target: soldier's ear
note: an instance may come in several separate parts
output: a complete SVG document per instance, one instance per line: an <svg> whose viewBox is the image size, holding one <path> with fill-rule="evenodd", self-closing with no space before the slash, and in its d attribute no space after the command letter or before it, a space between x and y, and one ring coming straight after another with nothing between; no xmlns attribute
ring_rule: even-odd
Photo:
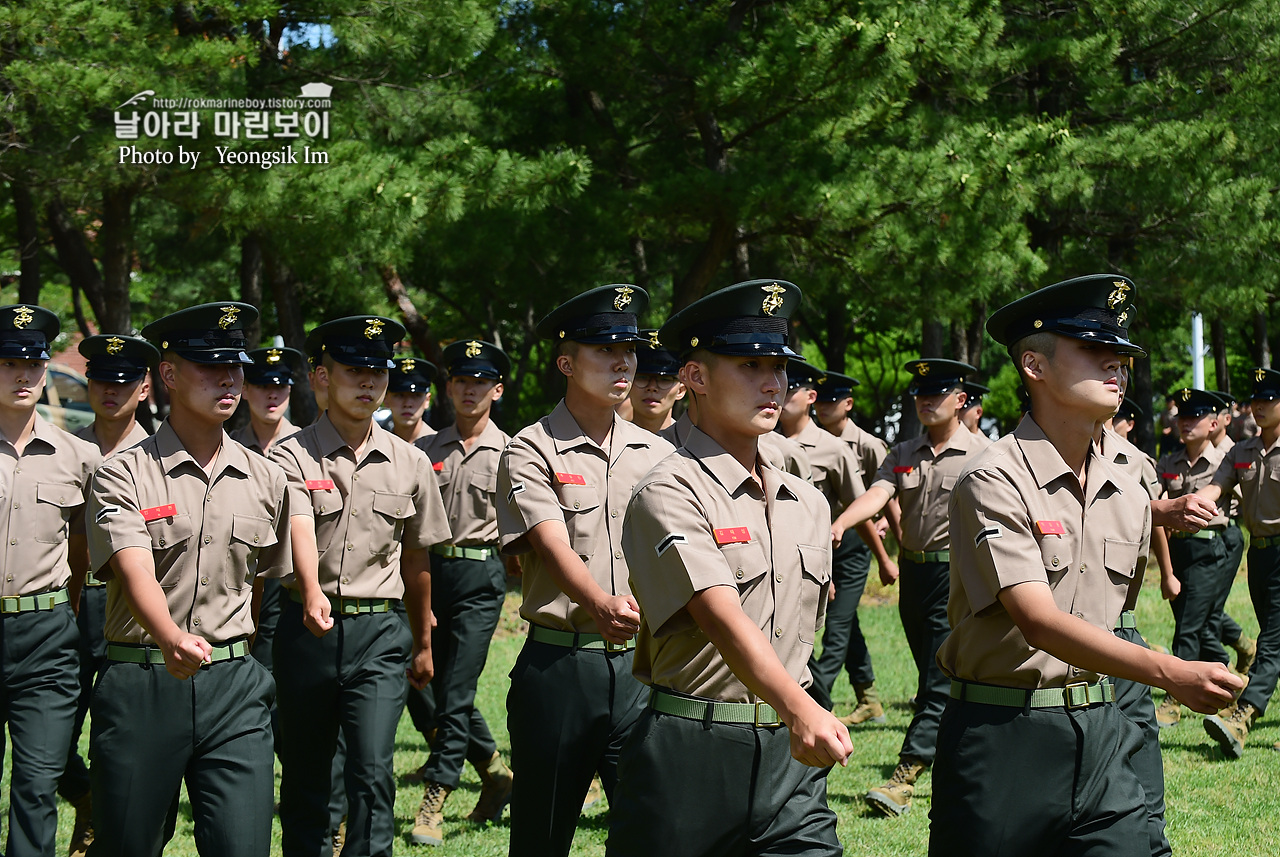
<svg viewBox="0 0 1280 857"><path fill-rule="evenodd" d="M686 387L691 393L705 395L708 390L708 382L709 376L707 364L697 360L691 360L682 367L679 377Z"/></svg>
<svg viewBox="0 0 1280 857"><path fill-rule="evenodd" d="M1021 375L1025 378L1039 381L1044 379L1047 359L1043 353L1028 350L1021 353L1018 367Z"/></svg>
<svg viewBox="0 0 1280 857"><path fill-rule="evenodd" d="M492 389L493 398L493 402L497 402L500 401L504 392L504 387L502 382L497 382Z"/></svg>
<svg viewBox="0 0 1280 857"><path fill-rule="evenodd" d="M566 377L572 377L573 373L573 361L571 356L567 354L561 354L556 359L556 368Z"/></svg>

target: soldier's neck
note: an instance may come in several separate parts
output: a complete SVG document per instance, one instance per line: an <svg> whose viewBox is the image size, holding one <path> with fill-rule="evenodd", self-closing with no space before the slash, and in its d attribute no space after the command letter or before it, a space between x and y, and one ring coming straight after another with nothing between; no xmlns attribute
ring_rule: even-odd
<svg viewBox="0 0 1280 857"><path fill-rule="evenodd" d="M670 410L655 420L651 420L637 413L632 423L650 432L655 434L674 423Z"/></svg>
<svg viewBox="0 0 1280 857"><path fill-rule="evenodd" d="M20 455L33 432L36 418L36 410L34 406L27 408L0 408L0 435L12 445Z"/></svg>
<svg viewBox="0 0 1280 857"><path fill-rule="evenodd" d="M1208 437L1197 440L1188 440L1184 442L1184 445L1188 460L1192 465L1196 462L1210 445Z"/></svg>
<svg viewBox="0 0 1280 857"><path fill-rule="evenodd" d="M571 384L565 395L565 404L567 409L587 437L599 445L604 446L613 427L616 414L612 404L599 402Z"/></svg>
<svg viewBox="0 0 1280 857"><path fill-rule="evenodd" d="M371 416L361 419L354 419L342 414L337 410L332 408L327 412L331 423L341 438L354 453L358 461L372 431L373 421Z"/></svg>
<svg viewBox="0 0 1280 857"><path fill-rule="evenodd" d="M421 418L411 423L405 423L393 424L393 430L396 435L407 442L411 443L426 434L424 420Z"/></svg>
<svg viewBox="0 0 1280 857"><path fill-rule="evenodd" d="M1264 451L1270 449L1280 437L1280 424L1264 428L1259 426L1259 432L1262 442Z"/></svg>
<svg viewBox="0 0 1280 857"><path fill-rule="evenodd" d="M487 427L490 421L490 410L486 409L482 413L472 416L456 415L455 428L463 442L465 446L469 446L469 441L473 441L479 437Z"/></svg>
<svg viewBox="0 0 1280 857"><path fill-rule="evenodd" d="M847 414L828 425L822 425L822 428L828 432L838 437L842 436L849 421Z"/></svg>
<svg viewBox="0 0 1280 857"><path fill-rule="evenodd" d="M265 452L277 440L284 422L283 416L273 421L260 420L251 413L250 426L261 448Z"/></svg>
<svg viewBox="0 0 1280 857"><path fill-rule="evenodd" d="M812 420L808 413L806 412L791 420L785 417L780 417L779 424L783 433L787 438L792 438L804 431L809 425Z"/></svg>
<svg viewBox="0 0 1280 857"><path fill-rule="evenodd" d="M936 448L946 444L955 434L959 429L961 424L957 416L941 424L927 427L927 432L931 446Z"/></svg>
<svg viewBox="0 0 1280 857"><path fill-rule="evenodd" d="M176 407L172 407L168 420L170 426L188 453L206 473L210 472L220 450L223 434L223 421L211 421Z"/></svg>
<svg viewBox="0 0 1280 857"><path fill-rule="evenodd" d="M133 429L136 424L135 414L131 411L127 416L114 419L107 419L100 416L96 417L93 426L94 438L103 456L108 456L115 452L122 441Z"/></svg>

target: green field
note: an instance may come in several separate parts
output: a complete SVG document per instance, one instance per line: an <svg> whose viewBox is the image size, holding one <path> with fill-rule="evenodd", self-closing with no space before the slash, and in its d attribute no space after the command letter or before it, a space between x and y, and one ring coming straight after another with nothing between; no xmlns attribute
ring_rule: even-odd
<svg viewBox="0 0 1280 857"><path fill-rule="evenodd" d="M1254 731L1241 761L1228 761L1204 733L1199 716L1185 712L1182 723L1162 735L1167 780L1169 833L1176 852L1189 855L1231 854L1235 857L1272 857L1280 840L1280 755L1270 748L1280 737L1280 707L1274 707ZM874 583L864 599L861 616L872 650L881 697L887 702L888 724L861 727L854 731L854 753L847 768L833 770L829 781L830 803L839 816L839 835L849 856L922 855L927 850L929 775L922 776L914 808L899 820L883 818L866 811L861 795L890 774L910 712L905 702L913 690L914 679L891 591L883 592ZM462 788L452 796L446 811L446 845L438 850L415 847L407 839L421 791L403 777L426 761L425 747L405 716L401 723L397 746L399 836L396 854L433 853L471 856L507 854L506 822L477 830L461 819L473 806L480 786L474 771L465 771ZM521 644L519 623L515 613L519 594L508 595L507 611L480 688L479 703L501 743L505 743L505 679ZM1152 643L1167 644L1173 631L1169 606L1160 600L1158 586L1149 578L1138 610L1139 626ZM584 814L572 854L603 855L609 816L603 803ZM1253 635L1257 629L1243 574L1237 581L1227 610ZM184 795L177 835L165 853L174 857L195 857L190 812ZM65 853L72 815L69 805L61 804L59 853ZM853 694L843 674L836 687L837 708L841 713L850 707ZM7 757L4 796L7 804Z"/></svg>

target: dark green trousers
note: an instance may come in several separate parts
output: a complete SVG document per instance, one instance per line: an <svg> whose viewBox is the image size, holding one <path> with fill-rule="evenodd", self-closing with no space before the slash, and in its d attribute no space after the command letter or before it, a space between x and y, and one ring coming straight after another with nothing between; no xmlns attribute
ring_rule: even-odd
<svg viewBox="0 0 1280 857"><path fill-rule="evenodd" d="M875 680L869 651L858 620L858 606L866 584L871 562L871 550L850 529L832 554L832 579L836 598L828 604L820 656L809 658L809 669L813 680L808 690L814 700L830 711L833 706L831 692L842 666L846 669L852 684L871 684Z"/></svg>
<svg viewBox="0 0 1280 857"><path fill-rule="evenodd" d="M496 750L496 743L481 713L475 706L476 689L487 659L489 645L500 618L505 589L506 572L502 560L495 556L483 561L444 557L432 554L432 609L438 623L432 632L432 647L435 675L429 687L434 696L436 733L423 779L457 789L464 760L483 769Z"/></svg>
<svg viewBox="0 0 1280 857"><path fill-rule="evenodd" d="M1141 730L1110 703L1079 710L1015 708L949 700L940 724L932 782L929 853L933 857L1024 857L1043 854L1058 857L1146 857L1151 854L1144 792L1131 761L1142 742Z"/></svg>
<svg viewBox="0 0 1280 857"><path fill-rule="evenodd" d="M301 605L291 600L285 604L274 644L275 674L278 678L282 776L280 813L285 857L326 855L331 845L329 804L332 792L332 765L339 729L345 738L347 754L344 775L348 805L345 853L354 857L390 857L395 832L393 755L396 727L404 705L407 685L405 671L412 646L411 633L396 612L335 617L335 625L324 637L315 637L303 624Z"/></svg>
<svg viewBox="0 0 1280 857"><path fill-rule="evenodd" d="M185 780L195 823L195 845L202 857L265 857L270 853L274 787L270 718L275 683L269 673L253 658L242 658L207 665L188 680L176 679L161 666L109 661L96 686L91 712L90 748L95 839L88 853L94 857L135 857L160 854L171 829L170 815L179 785Z"/></svg>
<svg viewBox="0 0 1280 857"><path fill-rule="evenodd" d="M609 857L696 857L732 857L751 855L839 855L843 853L836 836L836 815L827 805L827 768L810 768L791 758L789 729L730 724L705 724L645 709L621 752L616 799L610 801L611 820L606 852Z"/></svg>
<svg viewBox="0 0 1280 857"><path fill-rule="evenodd" d="M1245 546L1243 533L1240 527L1234 525L1227 528L1221 536L1227 548L1228 556L1224 563L1230 570L1229 574L1224 574L1222 587L1219 593L1211 619L1214 636L1225 646L1232 646L1243 636L1243 630L1239 624L1225 612L1225 606L1244 555Z"/></svg>
<svg viewBox="0 0 1280 857"><path fill-rule="evenodd" d="M71 804L89 794L91 786L88 767L79 753L78 745L92 696L97 677L106 666L106 641L104 635L106 600L106 586L99 585L83 587L78 616L80 665L79 670L80 692L77 704L65 771L58 781L57 794Z"/></svg>
<svg viewBox="0 0 1280 857"><path fill-rule="evenodd" d="M1165 857L1173 852L1165 831L1165 791L1162 758L1158 735L1159 731L1149 685L1123 679L1114 679L1116 704L1122 713L1142 731L1142 745L1132 758L1132 765L1142 785L1146 801L1148 838L1152 857ZM1137 630L1116 628L1114 632L1115 636L1146 648L1150 648Z"/></svg>
<svg viewBox="0 0 1280 857"><path fill-rule="evenodd" d="M1231 661L1219 639L1219 628L1212 620L1222 592L1230 586L1230 580L1234 578L1234 568L1228 567L1229 551L1222 537L1210 539L1169 538L1170 558L1175 576L1181 583L1181 592L1170 603L1175 621L1175 628L1170 650L1174 656L1186 660L1214 661L1225 664Z"/></svg>
<svg viewBox="0 0 1280 857"><path fill-rule="evenodd" d="M12 744L7 839L4 853L13 857L40 857L54 853L57 828L56 784L64 769L79 695L79 634L70 604L62 604L52 610L0 615L0 755L3 751L3 728L6 724Z"/></svg>
<svg viewBox="0 0 1280 857"><path fill-rule="evenodd" d="M947 609L950 582L948 562L916 563L904 559L900 562L899 591L899 614L917 671L916 710L903 741L900 756L915 756L928 765L934 761L938 724L949 695L950 681L937 664L937 652L950 633Z"/></svg>
<svg viewBox="0 0 1280 857"><path fill-rule="evenodd" d="M1248 553L1248 582L1250 595L1260 627L1257 644L1257 657L1250 671L1250 683L1240 697L1240 705L1251 704L1263 714L1280 678L1280 545L1263 548L1251 547Z"/></svg>
<svg viewBox="0 0 1280 857"><path fill-rule="evenodd" d="M566 648L528 640L524 646L510 675L511 683L507 699L512 769L516 772L511 807L510 857L552 857L568 855L583 801L594 774L598 773L612 807L620 750L642 710L647 691L632 675L634 651L612 654Z"/></svg>

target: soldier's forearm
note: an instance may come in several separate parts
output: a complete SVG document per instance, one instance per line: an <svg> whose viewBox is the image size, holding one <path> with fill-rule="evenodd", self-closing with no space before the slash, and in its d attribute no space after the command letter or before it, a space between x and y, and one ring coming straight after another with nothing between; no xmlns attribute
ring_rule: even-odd
<svg viewBox="0 0 1280 857"><path fill-rule="evenodd" d="M162 646L174 645L183 632L172 619L163 590L155 576L154 561L150 551L139 547L123 548L111 557L110 563L120 585L127 604L134 617L147 633Z"/></svg>

